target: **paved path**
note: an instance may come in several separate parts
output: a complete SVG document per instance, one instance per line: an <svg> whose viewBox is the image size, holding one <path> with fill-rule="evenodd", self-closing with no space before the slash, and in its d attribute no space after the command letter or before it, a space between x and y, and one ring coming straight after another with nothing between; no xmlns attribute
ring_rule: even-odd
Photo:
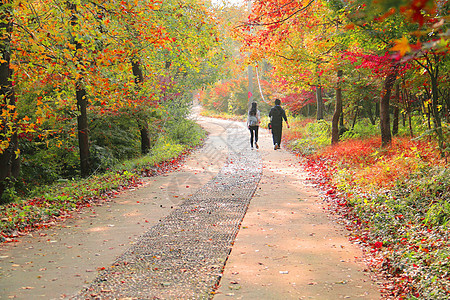
<svg viewBox="0 0 450 300"><path fill-rule="evenodd" d="M320 299L328 300L335 299L381 299L377 286L371 279L371 275L361 261L362 253L360 249L349 242L344 227L337 224L336 220L329 216L326 209L327 204L322 201L316 189L308 185L305 180L309 175L303 172L298 158L283 149L274 151L267 131L263 130L260 151L264 165L262 178L244 219L227 263L215 300L232 299Z"/></svg>
<svg viewBox="0 0 450 300"><path fill-rule="evenodd" d="M39 299L78 298L121 299L152 299L209 298L214 285L219 284L215 299L328 299L349 298L379 299L378 291L355 258L361 256L359 249L349 243L339 227L323 212L316 190L303 184L303 176L296 158L283 150L273 151L269 136L263 134L260 141L261 149L252 151L248 148L248 133L241 123L208 119L199 120L211 133L204 147L188 159L180 171L149 179L144 187L124 194L105 205L85 210L80 216L50 229L22 238L19 243L0 246L0 298ZM220 282L220 274L254 189L257 188L243 222ZM260 185L261 171L261 160L264 164Z"/></svg>
<svg viewBox="0 0 450 300"><path fill-rule="evenodd" d="M100 274L90 286L77 295L74 299L100 298L117 299L128 297L140 299L150 296L156 299L168 298L175 299L209 299L213 289L219 282L221 274L238 230L254 192L261 177L262 169L261 159L258 152L250 150L247 146L246 129L230 126L227 130L228 159L218 174L146 233L108 268Z"/></svg>

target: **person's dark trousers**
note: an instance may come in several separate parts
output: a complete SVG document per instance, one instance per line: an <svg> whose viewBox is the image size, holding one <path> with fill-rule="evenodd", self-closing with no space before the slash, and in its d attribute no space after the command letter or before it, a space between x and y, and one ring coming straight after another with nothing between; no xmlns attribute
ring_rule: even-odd
<svg viewBox="0 0 450 300"><path fill-rule="evenodd" d="M282 127L272 125L272 129L273 145L278 144L279 147L281 145Z"/></svg>
<svg viewBox="0 0 450 300"><path fill-rule="evenodd" d="M249 126L250 134L250 143L252 148L254 144L254 140L257 144L258 140L258 132L259 126Z"/></svg>

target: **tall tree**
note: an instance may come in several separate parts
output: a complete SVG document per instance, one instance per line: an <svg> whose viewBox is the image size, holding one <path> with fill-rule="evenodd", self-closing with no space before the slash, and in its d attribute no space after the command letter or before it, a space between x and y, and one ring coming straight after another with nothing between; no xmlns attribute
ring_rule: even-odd
<svg viewBox="0 0 450 300"><path fill-rule="evenodd" d="M342 91L341 84L343 72L342 70L338 70L337 73L338 81L337 79L336 94L336 99L335 108L332 120L332 130L331 143L333 144L337 144L339 140L339 122L342 112Z"/></svg>
<svg viewBox="0 0 450 300"><path fill-rule="evenodd" d="M77 117L78 137L80 160L80 172L82 177L87 177L90 173L90 168L89 131L87 109L88 103L86 90L83 86L83 75L81 71L85 67L81 65L76 68L81 70L76 74L75 86L76 104L79 113ZM71 14L70 19L70 23L72 28L72 32L76 32L78 23L77 8L76 4L68 1L67 6ZM82 47L81 43L76 39L78 38L71 33L71 43L73 43L75 51L74 60L77 64L82 64L83 59L79 57L82 53L81 49Z"/></svg>
<svg viewBox="0 0 450 300"><path fill-rule="evenodd" d="M0 68L0 107L1 111L0 122L0 140L1 144L0 151L0 198L7 186L8 180L12 180L19 173L18 132L18 124L16 108L16 101L12 78L12 71L10 67L11 57L11 36L13 28L13 19L11 11L11 4L4 0L0 5L0 53L1 57Z"/></svg>
<svg viewBox="0 0 450 300"><path fill-rule="evenodd" d="M391 70L387 75L385 80L382 97L380 103L380 120L381 138L382 146L385 147L391 143L392 139L390 124L390 101L392 89L395 83L396 78L398 73L398 65L394 64Z"/></svg>

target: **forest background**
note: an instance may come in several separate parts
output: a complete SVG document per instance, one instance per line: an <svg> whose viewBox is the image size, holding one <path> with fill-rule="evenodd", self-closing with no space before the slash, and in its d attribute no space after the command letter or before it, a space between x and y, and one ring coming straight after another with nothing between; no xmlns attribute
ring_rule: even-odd
<svg viewBox="0 0 450 300"><path fill-rule="evenodd" d="M245 119L249 102L256 101L265 116L276 97L281 99L294 126L284 134L288 148L302 157L303 166L328 198L330 210L342 216L355 241L365 247L370 266L386 280L383 293L386 298L429 299L448 299L450 291L450 262L449 243L450 197L448 159L450 149L449 10L448 1L331 1L271 0L240 4L216 3L200 0L178 1L129 0L117 1L57 0L25 1L3 0L0 9L1 52L0 69L1 96L0 153L1 239L9 243L30 231L67 217L79 209L139 183L143 176L151 176L177 164L183 156L202 143L205 133L187 118L194 99L201 101L205 115ZM262 127L269 121L264 117Z"/></svg>

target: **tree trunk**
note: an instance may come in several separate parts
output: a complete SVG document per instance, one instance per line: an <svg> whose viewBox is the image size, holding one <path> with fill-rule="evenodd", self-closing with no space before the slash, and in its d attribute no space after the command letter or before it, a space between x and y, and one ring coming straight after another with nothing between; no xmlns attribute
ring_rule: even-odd
<svg viewBox="0 0 450 300"><path fill-rule="evenodd" d="M322 93L322 89L320 85L319 84L316 88L316 92L317 110L317 120L319 120L323 119L323 104Z"/></svg>
<svg viewBox="0 0 450 300"><path fill-rule="evenodd" d="M90 172L90 160L89 137L89 132L87 112L87 94L82 84L82 80L78 79L75 85L76 93L77 108L80 114L77 118L78 138L79 143L80 161L80 174L83 178L89 176ZM69 1L66 3L72 14L70 19L70 23L72 27L76 27L78 18L77 19L76 12L77 6ZM75 48L77 51L81 49L81 45L78 41L74 40Z"/></svg>
<svg viewBox="0 0 450 300"><path fill-rule="evenodd" d="M380 102L375 101L375 116L380 116Z"/></svg>
<svg viewBox="0 0 450 300"><path fill-rule="evenodd" d="M413 137L414 137L413 129L412 124L412 120L410 115L408 115L408 122L410 134L411 139Z"/></svg>
<svg viewBox="0 0 450 300"><path fill-rule="evenodd" d="M80 172L82 177L87 177L90 173L90 164L89 157L90 159L89 138L89 133L87 111L87 103L88 103L85 89L82 88L80 83L77 83L76 90L77 108L80 113L77 118L78 128L78 136L80 156Z"/></svg>
<svg viewBox="0 0 450 300"><path fill-rule="evenodd" d="M439 147L440 153L442 157L445 157L445 150L446 144L443 133L441 117L439 109L440 104L439 101L439 89L438 85L439 71L439 56L432 50L428 53L424 53L424 57L426 58L426 62L427 63L423 64L418 60L415 61L424 68L427 72L430 77L431 83L431 92L427 91L428 97L431 101L431 108L430 113L433 117L434 130L437 136Z"/></svg>
<svg viewBox="0 0 450 300"><path fill-rule="evenodd" d="M442 127L442 123L440 113L438 108L439 104L438 99L439 101L438 88L438 68L436 65L436 70L430 75L431 79L432 105L432 110L434 129L437 135L439 148L441 154L441 158L445 156L444 149L445 149L445 145Z"/></svg>
<svg viewBox="0 0 450 300"><path fill-rule="evenodd" d="M20 166L20 160L16 152L18 148L17 121L15 114L16 110L16 100L12 83L12 71L10 68L10 61L11 55L10 51L11 35L13 27L11 14L8 7L5 8L5 4L0 4L0 53L2 57L2 61L0 64L0 111L6 111L9 113L0 117L0 142L6 142L9 144L0 155L0 199L7 187L8 181L14 179L19 174ZM11 124L11 129L7 124Z"/></svg>
<svg viewBox="0 0 450 300"><path fill-rule="evenodd" d="M386 147L391 144L392 139L390 127L390 116L389 112L391 91L396 79L398 71L398 66L394 65L390 73L386 77L383 90L383 95L380 102L380 117L381 137L381 141L382 147Z"/></svg>
<svg viewBox="0 0 450 300"><path fill-rule="evenodd" d="M449 90L445 90L445 95L441 88L441 94L444 99L444 103L446 104L446 110L444 107L446 122L449 123L450 123L450 94Z"/></svg>
<svg viewBox="0 0 450 300"><path fill-rule="evenodd" d="M134 80L137 85L142 84L144 80L143 73L141 68L140 63L138 59L134 58L133 60L132 58L132 71L135 79Z"/></svg>
<svg viewBox="0 0 450 300"><path fill-rule="evenodd" d="M366 111L370 121L372 125L375 125L376 123L376 121L372 111L372 103L366 103L369 104L365 106L365 111Z"/></svg>
<svg viewBox="0 0 450 300"><path fill-rule="evenodd" d="M411 108L410 101L411 103L411 98L408 92L404 89L403 89L401 98L403 102L405 109L406 112L402 114L403 118L403 125L405 128L406 124L406 118L404 117L407 117L409 125L410 136L412 137L414 136L412 126L411 119L411 115L410 110L411 112Z"/></svg>
<svg viewBox="0 0 450 300"><path fill-rule="evenodd" d="M359 108L360 107L356 106L353 120L352 125L352 127L350 128L354 129L354 127L355 127L359 112Z"/></svg>
<svg viewBox="0 0 450 300"><path fill-rule="evenodd" d="M139 127L141 138L141 154L145 154L149 153L151 146L151 142L150 133L148 127L148 123L145 119L145 116L143 120L139 120ZM140 88L144 80L143 73L138 59L134 58L131 62L132 64L132 70L135 82L138 88Z"/></svg>
<svg viewBox="0 0 450 300"><path fill-rule="evenodd" d="M339 122L340 116L342 112L342 95L341 84L342 70L338 70L337 75L338 79L336 91L336 101L334 114L332 120L332 133L331 144L337 144L339 141Z"/></svg>
<svg viewBox="0 0 450 300"><path fill-rule="evenodd" d="M399 84L397 84L396 87L395 103L394 110L394 117L393 122L392 133L394 136L398 134L399 116L399 106L400 100L399 102L400 95L400 91Z"/></svg>
<svg viewBox="0 0 450 300"><path fill-rule="evenodd" d="M141 152L142 154L146 154L150 151L151 147L151 141L147 122L146 122L140 126L141 140Z"/></svg>

